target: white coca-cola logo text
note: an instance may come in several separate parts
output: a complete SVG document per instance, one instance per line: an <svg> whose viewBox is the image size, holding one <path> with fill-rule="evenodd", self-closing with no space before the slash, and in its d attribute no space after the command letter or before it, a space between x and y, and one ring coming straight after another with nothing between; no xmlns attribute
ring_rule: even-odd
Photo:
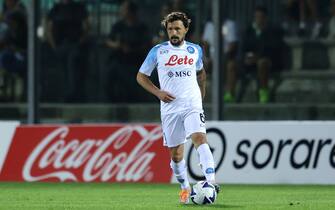
<svg viewBox="0 0 335 210"><path fill-rule="evenodd" d="M150 131L139 125L129 125L121 128L113 133L105 139L86 139L81 141L77 139L65 140L71 130L66 126L57 128L46 136L32 152L25 163L23 170L23 178L27 181L38 181L53 178L57 178L61 181L78 181L79 176L74 174L73 170L83 166L81 179L86 182L96 180L107 181L114 177L116 181L137 181L147 176L152 176L150 169L150 164L156 153L147 151L154 142L161 139L162 135L160 127L157 127ZM141 138L131 152L123 150L124 146L130 141L135 132L141 136ZM38 175L32 175L32 167L40 169L38 172L43 172L43 169L52 167L55 171ZM111 151L122 151L115 155Z"/></svg>

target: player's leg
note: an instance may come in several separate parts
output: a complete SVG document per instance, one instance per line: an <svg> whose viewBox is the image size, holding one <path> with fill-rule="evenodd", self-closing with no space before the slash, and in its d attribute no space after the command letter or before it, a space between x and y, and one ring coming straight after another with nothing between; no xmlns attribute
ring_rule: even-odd
<svg viewBox="0 0 335 210"><path fill-rule="evenodd" d="M207 181L215 185L217 192L219 191L219 187L220 186L216 185L215 178L215 165L213 155L207 142L204 116L202 112L193 112L186 115L184 123L187 135L187 137L190 137L198 153L199 157L199 159L202 171Z"/></svg>
<svg viewBox="0 0 335 210"><path fill-rule="evenodd" d="M180 183L182 189L189 189L190 187L188 178L187 174L187 170L186 163L184 157L184 144L180 144L182 145L177 145L179 146L169 148L171 159L170 165L178 182Z"/></svg>
<svg viewBox="0 0 335 210"><path fill-rule="evenodd" d="M170 166L177 180L180 184L181 188L180 195L179 193L181 203L188 203L189 201L190 190L190 186L187 173L187 169L186 164L184 158L184 144L186 141L185 131L184 129L183 120L180 115L181 114L174 114L162 115L162 126L164 137L163 135L164 141L164 146L167 146L170 152L171 161Z"/></svg>
<svg viewBox="0 0 335 210"><path fill-rule="evenodd" d="M184 144L182 144L175 147L173 147L169 148L171 159L170 165L177 180L180 184L181 186L181 190L179 194L180 200L180 202L185 204L189 203L190 191L190 186L188 178L186 163L184 157Z"/></svg>
<svg viewBox="0 0 335 210"><path fill-rule="evenodd" d="M259 102L263 103L267 103L269 100L268 79L269 77L269 71L271 67L271 61L269 58L263 57L261 58L259 58L257 62L257 71L259 83Z"/></svg>
<svg viewBox="0 0 335 210"><path fill-rule="evenodd" d="M199 157L199 159L202 170L203 173L206 178L206 180L212 183L215 183L215 174L214 159L206 138L206 133L197 132L192 134L191 133L191 138L194 145L198 153Z"/></svg>
<svg viewBox="0 0 335 210"><path fill-rule="evenodd" d="M215 164L214 160L213 155L207 142L206 134L200 132L196 132L196 133L191 134L191 138L194 145L198 153L201 167L203 173L207 181L213 184L217 193L221 192L220 191L220 186L216 183L215 178Z"/></svg>

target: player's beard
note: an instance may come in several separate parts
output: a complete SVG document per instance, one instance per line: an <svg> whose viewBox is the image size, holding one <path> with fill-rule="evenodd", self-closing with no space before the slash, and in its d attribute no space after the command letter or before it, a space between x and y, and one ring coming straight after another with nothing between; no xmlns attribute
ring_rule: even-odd
<svg viewBox="0 0 335 210"><path fill-rule="evenodd" d="M182 38L180 38L176 36L172 36L170 39L170 43L174 46L180 46L184 39Z"/></svg>

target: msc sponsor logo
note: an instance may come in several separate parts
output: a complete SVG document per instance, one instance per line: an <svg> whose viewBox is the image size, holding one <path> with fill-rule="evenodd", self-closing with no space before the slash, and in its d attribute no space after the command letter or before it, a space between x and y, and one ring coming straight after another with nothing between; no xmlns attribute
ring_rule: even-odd
<svg viewBox="0 0 335 210"><path fill-rule="evenodd" d="M192 75L191 71L178 71L174 72L170 71L166 74L171 78L172 77L188 77Z"/></svg>

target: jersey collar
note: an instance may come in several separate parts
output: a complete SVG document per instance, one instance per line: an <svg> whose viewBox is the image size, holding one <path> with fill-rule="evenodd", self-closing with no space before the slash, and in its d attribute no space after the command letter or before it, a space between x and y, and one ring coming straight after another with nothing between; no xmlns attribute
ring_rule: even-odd
<svg viewBox="0 0 335 210"><path fill-rule="evenodd" d="M184 49L186 46L186 41L184 40L182 44L180 46L176 46L172 45L170 41L168 41L170 47L176 48L179 49Z"/></svg>

